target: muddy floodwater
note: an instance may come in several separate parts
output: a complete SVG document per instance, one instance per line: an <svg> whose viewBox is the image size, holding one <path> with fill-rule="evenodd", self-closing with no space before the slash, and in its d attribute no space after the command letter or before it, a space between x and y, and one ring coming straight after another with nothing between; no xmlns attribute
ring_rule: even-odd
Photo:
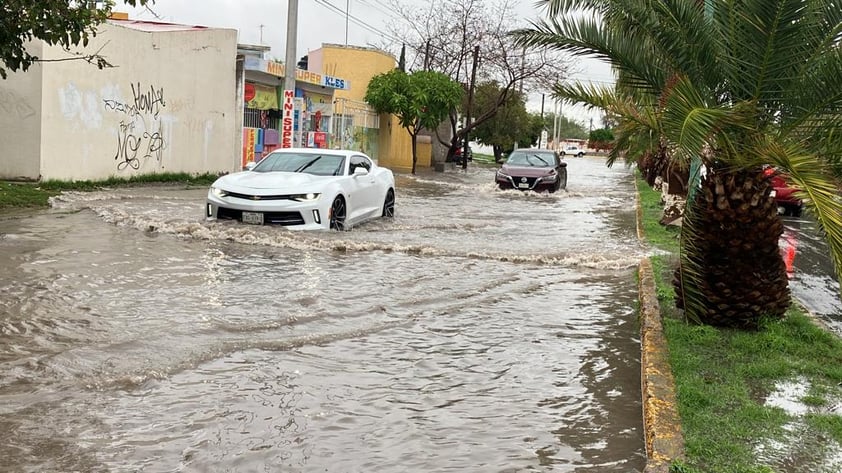
<svg viewBox="0 0 842 473"><path fill-rule="evenodd" d="M635 270L646 250L636 241L634 185L631 172L621 165L608 169L601 158L570 158L568 191L549 195L496 190L491 167L397 176L396 219L366 224L347 232L305 233L202 219L205 191L155 187L63 194L47 212L0 217L0 470L19 472L195 471L374 472L635 472L644 468Z"/></svg>

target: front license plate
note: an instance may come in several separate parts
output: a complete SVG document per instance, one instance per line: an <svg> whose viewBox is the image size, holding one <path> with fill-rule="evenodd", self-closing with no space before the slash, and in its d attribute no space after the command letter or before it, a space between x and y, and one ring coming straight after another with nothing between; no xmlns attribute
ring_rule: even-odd
<svg viewBox="0 0 842 473"><path fill-rule="evenodd" d="M242 214L242 219L243 223L249 224L262 225L264 222L263 213L259 212L247 212L243 211Z"/></svg>
<svg viewBox="0 0 842 473"><path fill-rule="evenodd" d="M520 188L529 188L529 184L527 183L519 183L518 186Z"/></svg>

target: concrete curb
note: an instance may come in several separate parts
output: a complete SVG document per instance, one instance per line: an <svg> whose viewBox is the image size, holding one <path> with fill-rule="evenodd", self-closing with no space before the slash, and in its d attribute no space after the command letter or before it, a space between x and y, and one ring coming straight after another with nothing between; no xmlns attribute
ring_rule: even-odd
<svg viewBox="0 0 842 473"><path fill-rule="evenodd" d="M646 446L647 462L644 473L667 473L673 459L684 459L684 442L677 405L674 380L668 358L668 350L662 327L660 311L651 263L648 259L642 259L639 268L640 318L641 342L641 379L644 433Z"/></svg>
<svg viewBox="0 0 842 473"><path fill-rule="evenodd" d="M672 460L684 458L684 440L677 405L674 380L669 363L668 347L664 336L652 265L648 258L643 258L639 265L639 287L641 350L641 380L644 434L647 459L644 473L668 473ZM638 197L636 204L638 238L643 240L642 217L642 208ZM637 192L637 178L634 185Z"/></svg>

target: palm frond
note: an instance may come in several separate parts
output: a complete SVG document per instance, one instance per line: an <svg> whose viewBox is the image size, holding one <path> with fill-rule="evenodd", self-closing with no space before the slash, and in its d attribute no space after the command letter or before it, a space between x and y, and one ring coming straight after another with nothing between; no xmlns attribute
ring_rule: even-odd
<svg viewBox="0 0 842 473"><path fill-rule="evenodd" d="M769 138L757 147L757 153L770 161L788 175L795 187L799 189L796 195L803 199L806 208L815 218L823 232L829 248L838 280L842 292L842 197L839 190L842 184L829 166L823 165L809 149L799 143L789 143L783 144L779 141Z"/></svg>

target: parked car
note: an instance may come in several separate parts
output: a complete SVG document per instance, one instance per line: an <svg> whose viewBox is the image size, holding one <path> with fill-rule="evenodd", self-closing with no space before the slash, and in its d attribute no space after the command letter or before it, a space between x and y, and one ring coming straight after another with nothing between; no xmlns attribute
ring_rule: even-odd
<svg viewBox="0 0 842 473"><path fill-rule="evenodd" d="M796 197L795 193L797 189L791 186L787 175L774 167L767 167L764 172L771 180L772 188L773 186L772 196L777 204L779 209L779 213L786 215L791 215L797 217L801 215L803 208L803 204L802 200Z"/></svg>
<svg viewBox="0 0 842 473"><path fill-rule="evenodd" d="M513 150L497 172L495 179L498 186L502 189L513 188L523 190L546 190L550 192L554 192L560 189L566 189L567 181L567 165L555 150L526 148Z"/></svg>
<svg viewBox="0 0 842 473"><path fill-rule="evenodd" d="M461 146L456 149L452 158L451 162L461 163L462 159L463 147ZM467 154L468 158L468 161L472 161L473 155L471 147L469 145Z"/></svg>
<svg viewBox="0 0 842 473"><path fill-rule="evenodd" d="M583 157L586 151L578 146L572 145L571 146L567 146L560 152L561 156L569 155L579 157Z"/></svg>
<svg viewBox="0 0 842 473"><path fill-rule="evenodd" d="M301 148L290 148L273 151L248 170L223 176L216 180L209 189L205 211L207 219L233 219L249 224L278 224L289 228L306 230L329 229L343 230L376 217L393 217L395 206L395 181L391 170L378 166L369 156L356 151Z"/></svg>

